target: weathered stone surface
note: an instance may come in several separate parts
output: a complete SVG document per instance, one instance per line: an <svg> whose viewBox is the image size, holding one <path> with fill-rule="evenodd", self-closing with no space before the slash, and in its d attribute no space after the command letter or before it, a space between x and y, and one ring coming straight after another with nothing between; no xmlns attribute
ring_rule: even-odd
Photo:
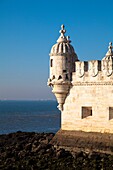
<svg viewBox="0 0 113 170"><path fill-rule="evenodd" d="M87 84L82 84L82 81L81 84L76 84L71 88L70 92L65 101L65 103L63 107L64 109L62 112L62 118L61 116L62 121L61 126L62 130L80 130L88 132L94 132L109 133L113 133L113 113L111 109L111 115L110 112L110 108L112 108L113 90L113 85L109 85L93 84L94 83L88 84L88 82L85 83ZM83 114L82 109L84 107L88 108L90 107L92 109L92 113L89 117L89 115L84 118L82 118Z"/></svg>
<svg viewBox="0 0 113 170"><path fill-rule="evenodd" d="M90 132L76 131L71 131L61 130L57 132L57 133L52 140L51 143L52 144L58 147L58 146L64 148L73 152L85 151L86 152L96 152L112 154L113 156L113 134L110 134L106 133L106 134L94 132Z"/></svg>

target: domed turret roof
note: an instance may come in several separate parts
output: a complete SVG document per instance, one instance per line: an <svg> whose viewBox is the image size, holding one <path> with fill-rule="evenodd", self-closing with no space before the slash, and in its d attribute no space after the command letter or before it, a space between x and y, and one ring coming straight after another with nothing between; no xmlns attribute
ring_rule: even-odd
<svg viewBox="0 0 113 170"><path fill-rule="evenodd" d="M67 54L75 54L74 49L72 45L69 43L71 42L69 38L71 37L67 36L67 37L64 35L66 31L64 28L64 24L63 26L62 24L60 32L61 34L59 38L58 39L56 44L52 46L50 54L52 57L52 55Z"/></svg>
<svg viewBox="0 0 113 170"><path fill-rule="evenodd" d="M112 42L110 42L108 48L108 50L105 57L103 59L109 60L107 59L113 58L113 52L112 48L113 50Z"/></svg>

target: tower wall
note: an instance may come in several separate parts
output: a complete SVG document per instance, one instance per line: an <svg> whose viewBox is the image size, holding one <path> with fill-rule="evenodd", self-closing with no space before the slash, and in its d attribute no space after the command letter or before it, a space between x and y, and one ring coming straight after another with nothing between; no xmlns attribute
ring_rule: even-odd
<svg viewBox="0 0 113 170"><path fill-rule="evenodd" d="M72 72L76 71L75 70L75 64L74 66L75 61L77 61L78 60L76 56L76 54L71 55L69 54L61 54L57 55L50 55L50 78L51 80L54 79L58 80L60 75L64 81L66 79L71 80L72 78Z"/></svg>
<svg viewBox="0 0 113 170"><path fill-rule="evenodd" d="M73 73L74 68L73 70L73 63L68 61L68 57L69 58L71 57L68 55L63 54L65 55L61 55L51 56L50 59L50 79L52 80L54 78L57 80L61 78L61 76L64 81L67 77L70 81L71 76L70 78L72 71Z"/></svg>

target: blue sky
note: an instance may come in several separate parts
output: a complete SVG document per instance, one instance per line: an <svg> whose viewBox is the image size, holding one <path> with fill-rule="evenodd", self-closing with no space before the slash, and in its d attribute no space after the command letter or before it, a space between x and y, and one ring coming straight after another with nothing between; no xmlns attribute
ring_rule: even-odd
<svg viewBox="0 0 113 170"><path fill-rule="evenodd" d="M113 0L59 0L55 1L51 0L0 0L0 99L17 100L22 100L29 99L27 100L48 99L54 99L54 96L51 91L51 88L47 87L47 81L49 74L49 53L51 48L56 42L59 36L59 32L61 24L64 24L67 31L65 34L71 36L72 44L80 60L102 59L107 51L109 41L113 41Z"/></svg>

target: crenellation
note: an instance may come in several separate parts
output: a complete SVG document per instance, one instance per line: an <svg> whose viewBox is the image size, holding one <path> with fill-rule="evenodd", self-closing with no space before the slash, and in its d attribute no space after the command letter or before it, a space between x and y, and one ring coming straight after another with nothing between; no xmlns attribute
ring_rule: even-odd
<svg viewBox="0 0 113 170"><path fill-rule="evenodd" d="M108 77L112 75L113 71L113 58L108 59L110 60L102 60L102 70L104 74L104 75L108 76Z"/></svg>
<svg viewBox="0 0 113 170"><path fill-rule="evenodd" d="M88 62L89 67L88 71L90 76L95 77L98 75L99 71L101 71L101 61L99 60L93 60Z"/></svg>
<svg viewBox="0 0 113 170"><path fill-rule="evenodd" d="M82 61L76 61L75 64L75 71L77 76L81 78L81 76L82 78L87 70L88 72L88 62Z"/></svg>
<svg viewBox="0 0 113 170"><path fill-rule="evenodd" d="M113 79L113 59L109 59L111 60L101 60L103 61L98 60L94 60L86 62L85 60L85 62L83 61L84 62L79 61L75 62L75 68L76 68L74 73L72 75L72 83L79 82L93 82L97 83L102 82L106 82L110 81L110 83Z"/></svg>

